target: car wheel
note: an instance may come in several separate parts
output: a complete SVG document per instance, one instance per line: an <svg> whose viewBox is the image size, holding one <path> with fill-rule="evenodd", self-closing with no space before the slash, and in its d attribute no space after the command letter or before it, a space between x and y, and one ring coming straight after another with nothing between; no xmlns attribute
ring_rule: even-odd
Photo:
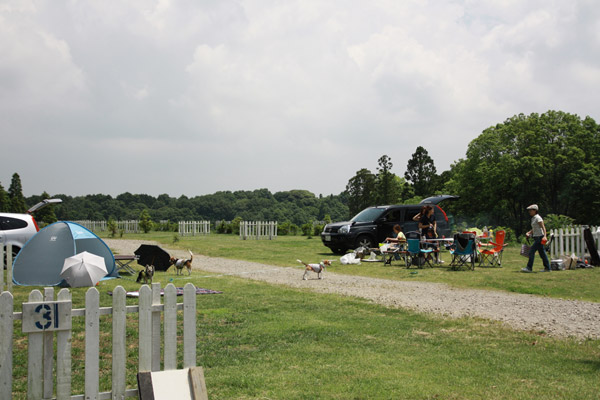
<svg viewBox="0 0 600 400"><path fill-rule="evenodd" d="M20 250L20 248L18 247L13 246L12 249L12 260L14 264L14 260L15 262L16 257ZM7 269L8 265L6 264L8 263L6 249L7 249L6 246L3 253L4 255L4 259L3 261L4 269Z"/></svg>
<svg viewBox="0 0 600 400"><path fill-rule="evenodd" d="M360 247L373 248L374 246L374 242L370 235L361 235L357 238L356 243L356 248Z"/></svg>

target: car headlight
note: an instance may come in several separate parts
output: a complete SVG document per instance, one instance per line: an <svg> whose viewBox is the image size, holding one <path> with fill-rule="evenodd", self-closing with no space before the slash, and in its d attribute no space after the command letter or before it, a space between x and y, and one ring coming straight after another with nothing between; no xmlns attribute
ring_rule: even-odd
<svg viewBox="0 0 600 400"><path fill-rule="evenodd" d="M346 234L349 233L350 229L350 225L344 225L339 229L338 233L342 234Z"/></svg>

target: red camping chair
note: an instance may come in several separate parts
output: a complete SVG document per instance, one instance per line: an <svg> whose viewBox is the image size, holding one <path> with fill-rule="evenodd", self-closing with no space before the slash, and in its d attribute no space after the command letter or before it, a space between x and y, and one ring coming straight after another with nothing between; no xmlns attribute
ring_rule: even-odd
<svg viewBox="0 0 600 400"><path fill-rule="evenodd" d="M502 258L503 250L505 246L505 236L506 232L504 230L496 231L495 241L490 241L489 244L491 246L480 250L480 260L479 266L490 267L501 267Z"/></svg>

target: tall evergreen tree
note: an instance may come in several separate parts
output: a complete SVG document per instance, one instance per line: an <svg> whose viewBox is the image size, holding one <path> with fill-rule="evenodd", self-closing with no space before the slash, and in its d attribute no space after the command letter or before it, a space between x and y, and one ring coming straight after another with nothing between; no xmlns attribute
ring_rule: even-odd
<svg viewBox="0 0 600 400"><path fill-rule="evenodd" d="M8 194L0 182L0 212L10 212L11 205L10 203L10 199L8 195Z"/></svg>
<svg viewBox="0 0 600 400"><path fill-rule="evenodd" d="M377 176L377 184L378 198L377 200L379 204L394 204L398 199L398 193L394 193L395 186L394 183L394 174L390 171L393 165L389 156L383 155L378 159Z"/></svg>
<svg viewBox="0 0 600 400"><path fill-rule="evenodd" d="M407 164L407 169L405 173L405 179L413 185L414 189L415 195L422 196L433 194L434 188L431 186L436 183L437 171L433 160L429 155L426 149L419 145Z"/></svg>
<svg viewBox="0 0 600 400"><path fill-rule="evenodd" d="M355 176L350 179L346 187L346 189L348 196L348 205L350 214L353 215L367 207L372 206L376 203L376 176L369 170L364 168L356 172Z"/></svg>
<svg viewBox="0 0 600 400"><path fill-rule="evenodd" d="M10 210L14 213L26 213L27 209L22 191L22 187L20 177L18 173L14 173L12 177L11 184L8 191L9 199L10 197L11 206Z"/></svg>

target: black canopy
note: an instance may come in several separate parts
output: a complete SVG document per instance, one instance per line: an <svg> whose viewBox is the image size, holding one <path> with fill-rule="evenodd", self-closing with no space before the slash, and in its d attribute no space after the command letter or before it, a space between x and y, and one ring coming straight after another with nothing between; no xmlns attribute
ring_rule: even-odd
<svg viewBox="0 0 600 400"><path fill-rule="evenodd" d="M133 253L139 257L137 263L143 266L150 265L155 266L155 270L161 271L165 271L171 266L169 253L160 247L156 245L143 244Z"/></svg>

